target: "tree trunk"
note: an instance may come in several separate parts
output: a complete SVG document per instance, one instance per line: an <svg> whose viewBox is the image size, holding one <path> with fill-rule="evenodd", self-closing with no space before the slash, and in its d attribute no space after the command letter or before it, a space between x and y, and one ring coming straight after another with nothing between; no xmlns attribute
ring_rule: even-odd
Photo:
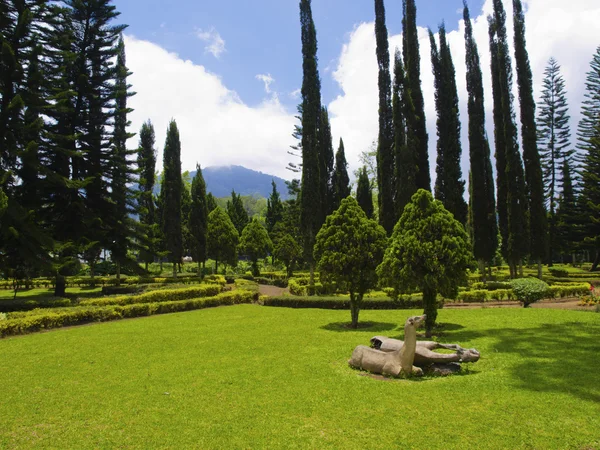
<svg viewBox="0 0 600 450"><path fill-rule="evenodd" d="M314 262L311 262L310 265L310 275L309 282L310 286L314 286Z"/></svg>
<svg viewBox="0 0 600 450"><path fill-rule="evenodd" d="M432 335L433 328L435 324L437 316L437 292L433 289L427 288L423 290L423 299L424 313L427 316L425 321L426 329L426 337L430 338Z"/></svg>
<svg viewBox="0 0 600 450"><path fill-rule="evenodd" d="M65 277L57 273L56 278L54 296L59 297L65 297L66 289L66 282Z"/></svg>
<svg viewBox="0 0 600 450"><path fill-rule="evenodd" d="M260 273L257 260L256 260L252 262L252 274L255 278L256 277L260 276Z"/></svg>
<svg viewBox="0 0 600 450"><path fill-rule="evenodd" d="M121 280L121 266L120 262L117 262L116 265L116 285L119 286L120 286Z"/></svg>
<svg viewBox="0 0 600 450"><path fill-rule="evenodd" d="M162 276L163 266L163 262L161 258L160 263L160 270Z"/></svg>
<svg viewBox="0 0 600 450"><path fill-rule="evenodd" d="M214 274L218 274L218 259L215 259L215 265Z"/></svg>
<svg viewBox="0 0 600 450"><path fill-rule="evenodd" d="M538 277L541 281L543 279L542 270L542 264L541 260L538 260L537 266L538 272Z"/></svg>
<svg viewBox="0 0 600 450"><path fill-rule="evenodd" d="M175 262L174 261L172 265L173 273L173 278L177 278L177 263Z"/></svg>
<svg viewBox="0 0 600 450"><path fill-rule="evenodd" d="M591 268L590 271L593 272L598 270L598 266L600 263L600 250L597 250L596 252L596 256Z"/></svg>
<svg viewBox="0 0 600 450"><path fill-rule="evenodd" d="M482 259L478 261L479 272L480 272L482 282L485 283L486 281L486 268L485 261Z"/></svg>
<svg viewBox="0 0 600 450"><path fill-rule="evenodd" d="M523 275L523 264L522 259L521 261L519 261L518 265L519 271L519 275L522 279Z"/></svg>
<svg viewBox="0 0 600 450"><path fill-rule="evenodd" d="M355 329L358 328L358 320L360 309L360 298L354 293L350 291L350 296L351 318L351 328Z"/></svg>

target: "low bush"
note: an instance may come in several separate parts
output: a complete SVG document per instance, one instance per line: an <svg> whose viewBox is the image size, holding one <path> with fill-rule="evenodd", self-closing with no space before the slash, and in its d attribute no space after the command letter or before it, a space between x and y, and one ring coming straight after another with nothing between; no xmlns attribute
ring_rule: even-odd
<svg viewBox="0 0 600 450"><path fill-rule="evenodd" d="M554 268L549 268L549 271L552 276L559 278L567 278L569 277L569 273L568 271L564 269Z"/></svg>
<svg viewBox="0 0 600 450"><path fill-rule="evenodd" d="M89 307L79 307L61 311L44 311L37 314L32 314L0 321L0 337L35 332L40 330L57 328L95 322L100 322L151 315L186 311L211 307L247 303L251 303L258 299L258 294L247 291L233 291L219 294L213 297L175 301L170 301L150 303L140 303L124 305L116 305Z"/></svg>
<svg viewBox="0 0 600 450"><path fill-rule="evenodd" d="M137 295L123 296L89 299L80 301L80 306L96 306L119 305L123 305L147 303L152 303L170 301L176 301L195 298L214 296L220 293L223 289L221 285L215 284L205 284L199 286L181 289L168 289L156 290Z"/></svg>
<svg viewBox="0 0 600 450"><path fill-rule="evenodd" d="M260 284L267 285L275 286L284 288L288 287L288 280L284 278L283 279L277 278L269 278L261 276L259 277L254 277L254 281L255 281Z"/></svg>
<svg viewBox="0 0 600 450"><path fill-rule="evenodd" d="M587 294L590 289L590 283L578 283L573 285L553 285L549 287L548 292L549 292L548 297L553 298L559 298L576 297Z"/></svg>
<svg viewBox="0 0 600 450"><path fill-rule="evenodd" d="M530 304L547 297L550 295L550 286L545 282L536 278L522 278L520 279L512 280L511 285L516 298L523 303L524 307L528 307Z"/></svg>
<svg viewBox="0 0 600 450"><path fill-rule="evenodd" d="M350 309L350 300L346 297L327 297L285 296L280 297L266 297L261 300L264 306L278 307L297 308L336 309L343 310ZM395 301L388 299L363 299L360 305L360 310L387 310L417 308L422 308L422 298L407 296L409 299L400 299Z"/></svg>

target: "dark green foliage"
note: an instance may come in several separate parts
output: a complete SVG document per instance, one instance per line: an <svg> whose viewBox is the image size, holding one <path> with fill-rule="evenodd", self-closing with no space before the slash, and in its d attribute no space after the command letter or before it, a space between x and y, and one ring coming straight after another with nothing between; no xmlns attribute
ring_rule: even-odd
<svg viewBox="0 0 600 450"><path fill-rule="evenodd" d="M319 131L321 108L321 87L318 69L316 29L313 21L311 7L311 0L300 0L301 38L302 42L303 68L301 119L302 134L301 138L302 158L302 174L300 200L300 220L304 241L304 258L314 267L314 261L312 256L315 237L322 224L323 214L323 201L321 189L319 142Z"/></svg>
<svg viewBox="0 0 600 450"><path fill-rule="evenodd" d="M559 189L560 184L565 182L560 173L565 169L570 177L570 170L569 166L573 151L569 149L571 136L569 122L568 106L566 96L565 83L560 71L557 61L551 58L545 71L542 94L539 104L538 127L538 144L541 154L546 201L549 222L548 233L548 260L551 265L556 250L557 218L557 210L561 197ZM570 178L567 182L570 186L572 195L572 186Z"/></svg>
<svg viewBox="0 0 600 450"><path fill-rule="evenodd" d="M157 238L160 233L153 195L155 182L156 161L155 134L154 128L150 120L149 120L142 125L139 135L139 140L137 162L139 173L139 194L138 201L139 221L145 227L147 235L147 248L143 250L140 255L142 261L147 264L153 262L157 249Z"/></svg>
<svg viewBox="0 0 600 450"><path fill-rule="evenodd" d="M544 188L540 156L537 145L537 135L535 117L535 104L533 96L533 79L526 47L525 30L525 19L521 0L513 0L515 57L520 105L521 127L521 133L523 144L523 159L525 174L529 230L529 248L532 259L540 263L538 275L541 279L541 261L546 258L547 230Z"/></svg>
<svg viewBox="0 0 600 450"><path fill-rule="evenodd" d="M559 250L564 253L574 252L576 248L576 242L580 240L579 232L581 216L578 210L578 205L573 188L571 164L568 159L564 159L562 167L562 193L558 205L555 222L556 224L556 241Z"/></svg>
<svg viewBox="0 0 600 450"><path fill-rule="evenodd" d="M441 201L447 210L451 212L458 221L465 225L467 220L467 207L464 197L465 183L462 179L462 173L460 164L462 151L460 140L461 126L459 116L459 103L456 82L456 75L450 50L446 37L445 25L442 24L439 29L440 48L439 53L433 32L429 31L431 46L431 55L435 86L435 99L437 115L437 157L435 190L435 198Z"/></svg>
<svg viewBox="0 0 600 450"><path fill-rule="evenodd" d="M352 327L356 328L358 324L358 317L363 296L370 289L376 286L377 278L375 270L383 257L387 239L385 230L374 221L368 218L355 199L348 197L341 202L341 206L331 215L327 217L326 222L317 235L314 253L317 260L321 282L334 282L339 289L350 292Z"/></svg>
<svg viewBox="0 0 600 450"><path fill-rule="evenodd" d="M373 200L373 195L370 181L368 175L366 166L363 166L363 168L359 170L359 174L357 184L356 200L365 213L368 219L372 219L374 211Z"/></svg>
<svg viewBox="0 0 600 450"><path fill-rule="evenodd" d="M403 24L403 49L404 65L406 72L408 90L414 109L414 115L409 116L407 122L407 127L415 132L414 141L418 164L418 170L416 178L416 185L418 189L422 189L431 190L431 183L428 150L428 134L427 134L423 95L421 86L420 69L420 58L418 34L416 22L416 7L415 0L403 0L403 9L404 13Z"/></svg>
<svg viewBox="0 0 600 450"><path fill-rule="evenodd" d="M339 148L335 156L335 170L332 177L333 191L333 210L337 210L342 200L350 195L351 191L350 186L350 182L347 170L347 163L345 155L343 140L340 138Z"/></svg>
<svg viewBox="0 0 600 450"><path fill-rule="evenodd" d="M600 120L600 47L599 45L590 63L590 69L587 73L586 80L586 91L582 107L582 117L578 125L577 138L578 136L578 161L581 166L592 144L592 139L597 136L597 127Z"/></svg>
<svg viewBox="0 0 600 450"><path fill-rule="evenodd" d="M492 81L494 101L494 115L496 150L496 159L498 182L498 209L503 255L510 265L512 277L516 276L516 268L519 263L528 253L527 220L526 214L528 209L526 194L525 177L518 144L517 128L514 119L512 88L512 66L507 39L506 22L506 14L501 0L494 0L494 15L489 17L489 30L492 67Z"/></svg>
<svg viewBox="0 0 600 450"><path fill-rule="evenodd" d="M490 148L485 128L485 113L483 81L478 48L473 36L473 29L468 8L465 0L464 9L466 58L469 125L470 184L470 228L473 234L473 247L475 259L483 263L490 263L494 257L498 246L498 231L493 174L490 155Z"/></svg>
<svg viewBox="0 0 600 450"><path fill-rule="evenodd" d="M161 198L163 206L162 225L162 230L165 242L165 250L169 252L169 260L173 265L173 276L177 277L176 265L181 262L183 249L182 224L182 193L183 185L181 167L181 147L178 128L174 120L172 120L169 125L167 133L163 157L163 176L161 190Z"/></svg>
<svg viewBox="0 0 600 450"><path fill-rule="evenodd" d="M536 278L523 278L514 280L510 283L515 296L519 301L523 302L524 307L527 308L530 304L549 296L549 285L545 282Z"/></svg>
<svg viewBox="0 0 600 450"><path fill-rule="evenodd" d="M333 183L332 178L334 170L334 155L331 131L328 112L326 107L322 107L320 116L319 135L319 172L320 176L319 181L321 195L322 207L320 223L324 222L326 216L330 214L333 210Z"/></svg>
<svg viewBox="0 0 600 450"><path fill-rule="evenodd" d="M191 253L194 261L198 262L198 271L201 272L200 262L203 266L207 257L207 244L208 218L209 212L207 202L206 187L201 168L198 164L196 168L196 173L192 181L191 192L191 206L188 220L191 236Z"/></svg>
<svg viewBox="0 0 600 450"><path fill-rule="evenodd" d="M243 230L249 222L249 218L248 213L245 208L240 194L236 194L235 191L232 191L231 200L228 200L226 206L227 212L239 235L241 235Z"/></svg>
<svg viewBox="0 0 600 450"><path fill-rule="evenodd" d="M211 192L210 191L207 195L207 206L209 214L212 211L217 208L217 203L215 198Z"/></svg>
<svg viewBox="0 0 600 450"><path fill-rule="evenodd" d="M228 214L222 208L218 207L208 214L207 250L208 252L208 257L215 260L215 272L218 272L218 263L221 262L235 266L237 263L237 248L239 240L239 235Z"/></svg>
<svg viewBox="0 0 600 450"><path fill-rule="evenodd" d="M405 73L400 50L396 48L394 62L394 79L392 103L394 131L394 154L395 164L394 169L395 187L395 222L401 216L405 206L417 190L416 181L418 166L418 159L414 126L406 126L415 123L415 114Z"/></svg>
<svg viewBox="0 0 600 450"><path fill-rule="evenodd" d="M430 336L437 314L437 294L439 293L448 298L456 298L459 286L467 283L466 271L472 263L471 249L465 229L444 207L438 200L434 200L430 192L420 189L413 197L411 203L406 206L403 214L396 225L383 261L377 270L381 285L393 288L396 293L409 293L422 291L426 320L427 335Z"/></svg>
<svg viewBox="0 0 600 450"><path fill-rule="evenodd" d="M283 205L280 199L280 196L274 181L272 181L272 192L267 202L267 211L265 219L267 230L270 233L272 233L277 223L281 221L283 217Z"/></svg>
<svg viewBox="0 0 600 450"><path fill-rule="evenodd" d="M252 268L253 276L260 276L260 271L258 265L258 259L266 257L272 250L273 244L265 227L259 222L257 218L255 218L249 222L242 232L239 244L239 252L244 255L249 257L252 262Z"/></svg>
<svg viewBox="0 0 600 450"><path fill-rule="evenodd" d="M377 49L379 102L379 126L377 156L377 170L379 221L389 235L396 221L396 217L394 205L394 128L392 106L392 87L391 83L388 33L385 21L385 9L383 0L375 0L375 30Z"/></svg>
<svg viewBox="0 0 600 450"><path fill-rule="evenodd" d="M302 249L293 237L288 233L279 236L275 243L273 251L273 257L284 264L286 268L286 273L288 278L293 275L293 269L295 264L302 255Z"/></svg>

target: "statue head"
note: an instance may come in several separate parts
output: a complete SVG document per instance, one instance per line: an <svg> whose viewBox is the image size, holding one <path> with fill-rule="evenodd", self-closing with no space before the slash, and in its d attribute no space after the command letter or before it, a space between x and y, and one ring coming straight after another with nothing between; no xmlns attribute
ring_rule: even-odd
<svg viewBox="0 0 600 450"><path fill-rule="evenodd" d="M419 316L413 316L408 318L406 322L406 325L410 325L415 327L416 329L426 318L426 314Z"/></svg>

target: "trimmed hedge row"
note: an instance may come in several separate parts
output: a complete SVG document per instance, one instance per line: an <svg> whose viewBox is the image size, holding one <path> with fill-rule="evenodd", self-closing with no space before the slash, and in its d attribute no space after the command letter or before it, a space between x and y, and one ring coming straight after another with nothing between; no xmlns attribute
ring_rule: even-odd
<svg viewBox="0 0 600 450"><path fill-rule="evenodd" d="M346 310L350 309L350 301L348 298L334 297L315 297L286 296L282 297L265 297L261 299L262 305L273 307L302 308L329 309L333 309ZM408 299L401 299L397 301L393 301L388 299L363 299L360 305L361 310L388 310L401 309L422 308L422 298L409 297Z"/></svg>
<svg viewBox="0 0 600 450"><path fill-rule="evenodd" d="M184 300L194 298L198 298L214 296L222 292L223 288L220 284L205 284L195 287L180 289L173 289L169 290L165 289L152 291L137 295L126 295L113 297L89 299L80 301L80 306L97 306L120 305L124 305L144 303L154 303L159 302Z"/></svg>
<svg viewBox="0 0 600 450"><path fill-rule="evenodd" d="M258 299L257 294L247 291L233 291L222 293L213 297L175 301L131 304L123 306L115 305L100 307L80 307L71 309L67 311L46 312L45 314L27 316L20 318L4 320L0 320L0 337L30 333L46 329L50 329L96 322L101 322L159 314L187 311L218 306L252 303Z"/></svg>

